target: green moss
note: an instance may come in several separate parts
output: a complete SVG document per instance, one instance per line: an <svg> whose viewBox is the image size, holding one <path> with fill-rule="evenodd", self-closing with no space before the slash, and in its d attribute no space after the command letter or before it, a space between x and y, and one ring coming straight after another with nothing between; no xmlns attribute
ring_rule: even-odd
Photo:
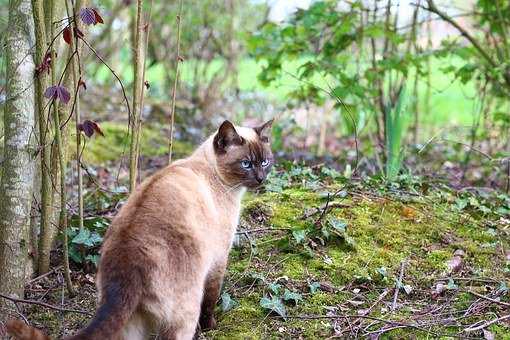
<svg viewBox="0 0 510 340"><path fill-rule="evenodd" d="M238 305L233 309L227 312L221 313L222 312L217 313L217 321L218 325L217 329L207 333L208 337L216 339L261 339L262 337L260 333L264 328L263 324L261 329L256 325L260 325L266 315L259 305L260 296L256 294L251 294L240 299Z"/></svg>
<svg viewBox="0 0 510 340"><path fill-rule="evenodd" d="M85 162L93 164L103 164L109 161L119 160L123 156L129 155L129 139L127 133L127 124L116 123L112 122L104 122L100 124L104 136L95 135L90 138L85 137L85 149L83 154L83 158ZM140 152L142 156L160 156L168 153L168 140L161 126L153 124L143 126L140 142ZM173 152L177 159L191 153L194 147L185 142L174 140ZM70 149L71 158L75 154L76 146L74 138L71 138Z"/></svg>
<svg viewBox="0 0 510 340"><path fill-rule="evenodd" d="M334 208L326 215L347 222L347 234L356 244L351 246L341 239L328 239L324 245L318 240L310 247L313 251L306 251L302 244L297 244L290 232L277 230L268 233L252 235L258 251L250 263L246 261L248 249L233 252L230 268L234 280L238 278L238 273L248 270L259 273L266 279L252 286L253 282L237 281L239 291L246 292L247 286L251 286L246 297L238 293L239 307L227 313L220 313L219 329L206 335L211 338L261 339L290 338L322 339L333 335L333 321L328 319L298 319L291 316L316 315L326 315L329 309L342 306L342 313L355 314L359 309L371 307L383 290L393 289L403 260L407 261L403 283L411 286L415 290L410 295L402 293L400 299L407 301L396 312L380 314L380 306L371 312L376 316L406 320L422 305L423 300L417 301L418 305L413 306L413 298L423 299L423 292L429 292L436 279L445 275L449 261L457 248L465 251L464 273L504 278L505 259L495 246L497 241L504 247L509 247L508 241L483 226L484 222L451 209L450 203L430 197L404 203L396 199L374 199L355 196L341 200L349 208ZM324 196L311 190L291 188L279 193L267 193L256 195L248 195L243 203L245 218L259 214L264 214L263 223L269 228L309 229L315 227L319 213L307 219L303 217L305 213L324 204ZM295 306L285 303L290 317L287 321L269 316L259 305L260 298L269 292L268 284L277 280L285 287L301 294L304 299ZM384 334L382 338L392 339L407 338L412 334L422 338L432 335L412 329L397 329ZM308 285L313 282L327 282L336 288L349 287L345 290L319 291L311 295ZM459 292L452 303L456 309L464 309L473 303L473 296ZM364 287L364 291L356 299L364 302L358 306L352 306L348 301L353 299L352 286ZM503 338L510 331L507 326L495 325L493 331ZM453 327L435 330L455 334L460 329ZM375 324L373 330L379 329L380 325ZM454 295L456 291L450 291L446 294ZM473 317L472 323L481 320ZM392 299L388 296L385 303Z"/></svg>

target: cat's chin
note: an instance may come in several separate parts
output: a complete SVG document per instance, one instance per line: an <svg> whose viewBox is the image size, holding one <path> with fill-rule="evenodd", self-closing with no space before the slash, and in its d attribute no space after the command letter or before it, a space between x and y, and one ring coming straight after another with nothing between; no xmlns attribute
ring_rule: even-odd
<svg viewBox="0 0 510 340"><path fill-rule="evenodd" d="M260 183L256 182L254 183L247 183L245 186L248 190L255 191L263 188L264 187L264 183Z"/></svg>

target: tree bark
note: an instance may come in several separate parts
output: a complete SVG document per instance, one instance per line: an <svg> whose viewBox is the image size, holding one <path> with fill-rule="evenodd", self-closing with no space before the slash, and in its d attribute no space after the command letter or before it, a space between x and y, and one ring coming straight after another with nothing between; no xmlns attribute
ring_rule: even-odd
<svg viewBox="0 0 510 340"><path fill-rule="evenodd" d="M53 232L53 227L51 223L52 213L52 195L50 149L48 126L48 114L45 110L44 99L43 95L47 85L47 81L46 72L41 72L36 75L35 82L35 94L36 110L39 123L39 145L41 164L41 216L40 233L38 251L38 274L45 274L49 269L50 251ZM45 30L43 3L41 0L32 0L32 5L36 40L35 49L35 61L37 65L41 65L44 58L47 47L46 40L46 28Z"/></svg>
<svg viewBox="0 0 510 340"><path fill-rule="evenodd" d="M34 95L33 78L35 67L31 49L34 43L34 28L32 16L32 8L30 0L10 0L9 5L9 20L7 32L6 57L7 79L6 93L7 97L4 114L4 126L5 130L4 143L4 158L0 188L0 292L22 298L29 244L29 231L35 151L33 136L35 126L34 111ZM0 306L7 302L0 300Z"/></svg>

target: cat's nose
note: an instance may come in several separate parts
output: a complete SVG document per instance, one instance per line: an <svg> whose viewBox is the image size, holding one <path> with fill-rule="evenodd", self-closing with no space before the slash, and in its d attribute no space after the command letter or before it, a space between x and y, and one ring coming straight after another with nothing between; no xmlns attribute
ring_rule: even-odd
<svg viewBox="0 0 510 340"><path fill-rule="evenodd" d="M255 177L257 181L259 184L263 182L265 178L265 177L264 173L261 171L257 171L255 175Z"/></svg>

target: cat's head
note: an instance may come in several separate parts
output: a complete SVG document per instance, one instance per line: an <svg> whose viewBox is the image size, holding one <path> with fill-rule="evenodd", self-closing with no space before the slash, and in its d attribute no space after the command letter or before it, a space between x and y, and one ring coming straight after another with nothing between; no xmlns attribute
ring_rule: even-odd
<svg viewBox="0 0 510 340"><path fill-rule="evenodd" d="M273 119L255 128L239 127L234 126L230 121L227 120L222 123L213 139L213 145L216 158L217 168L223 180L230 186L245 186L251 188L255 188L261 185L267 177L273 164L273 158L268 137Z"/></svg>

